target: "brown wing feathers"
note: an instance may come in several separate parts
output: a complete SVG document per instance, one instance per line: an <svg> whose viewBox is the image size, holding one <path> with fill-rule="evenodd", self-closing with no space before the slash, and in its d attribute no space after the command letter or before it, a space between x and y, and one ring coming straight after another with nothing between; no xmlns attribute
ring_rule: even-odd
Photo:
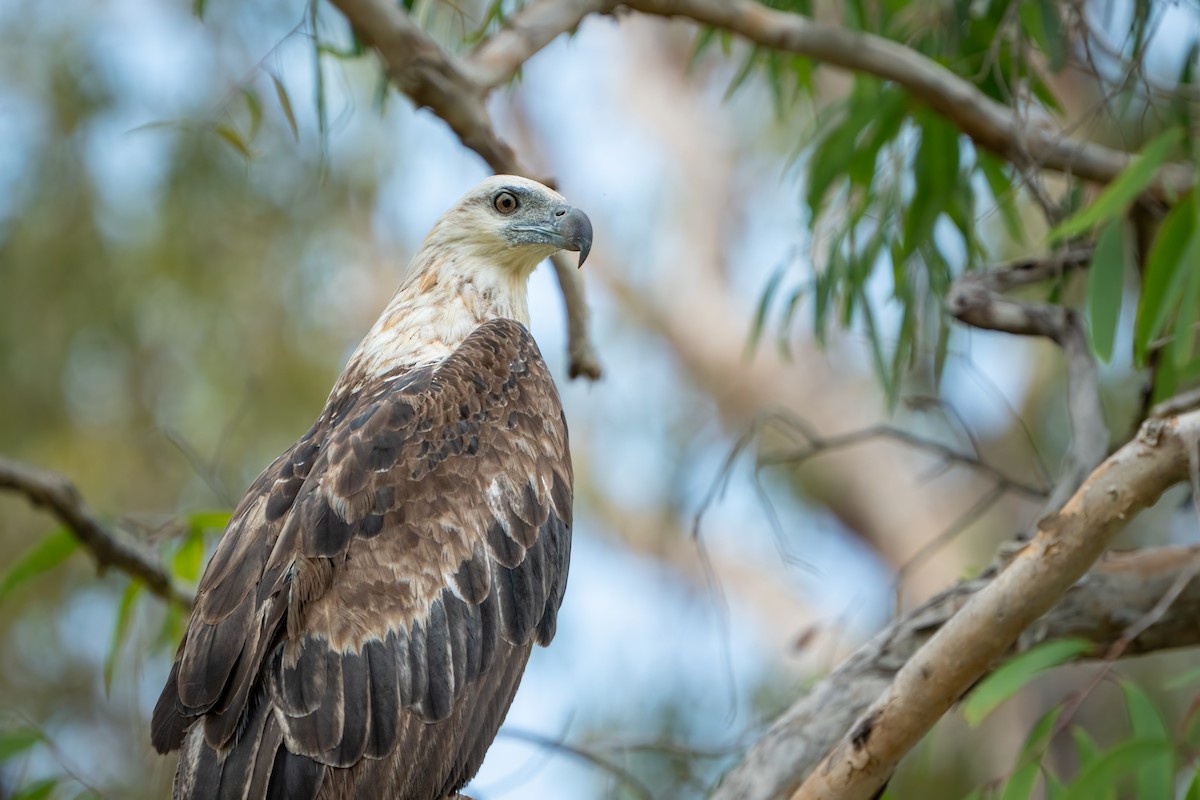
<svg viewBox="0 0 1200 800"><path fill-rule="evenodd" d="M442 774L408 780L411 791L451 791L474 774L512 696L532 640L549 643L565 586L570 547L571 475L565 427L554 386L528 332L514 321L496 320L483 325L438 369L427 367L333 400L314 428L257 481L236 513L201 584L198 604L155 715L153 737L161 751L179 746L188 725L203 716L204 744L184 747L197 783L235 772L243 782L300 792L300 783L326 780L326 767L346 768L407 750L453 744L471 752L450 754ZM464 708L471 703L501 703L499 710Z"/></svg>

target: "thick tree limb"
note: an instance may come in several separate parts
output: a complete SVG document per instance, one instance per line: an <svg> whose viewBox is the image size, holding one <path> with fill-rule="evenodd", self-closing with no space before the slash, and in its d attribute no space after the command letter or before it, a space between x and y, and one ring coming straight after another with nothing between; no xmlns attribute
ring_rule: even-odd
<svg viewBox="0 0 1200 800"><path fill-rule="evenodd" d="M899 669L977 592L989 583L992 576L964 582L934 598L884 630L779 717L716 791L712 800L773 800L790 796L816 764L891 683ZM1125 634L1131 622L1150 612L1177 580L1200 560L1200 546L1159 548L1107 555L1045 615L1026 629L1008 655L1019 653L1042 641L1076 636L1094 643L1090 658L1102 658ZM1123 655L1128 656L1167 649L1200 645L1200 627L1194 623L1200 612L1200 582L1192 580L1162 617L1130 641Z"/></svg>
<svg viewBox="0 0 1200 800"><path fill-rule="evenodd" d="M24 465L0 456L0 488L20 493L33 505L46 509L63 523L91 554L100 569L115 568L144 583L149 591L168 601L187 608L192 606L194 598L189 591L178 586L164 569L141 550L122 540L91 512L70 480L59 474Z"/></svg>
<svg viewBox="0 0 1200 800"><path fill-rule="evenodd" d="M1037 534L986 587L975 594L899 669L884 695L873 703L846 735L792 796L793 800L870 798L888 779L899 760L997 659L1082 576L1133 514L1154 503L1168 487L1189 477L1189 456L1200 442L1200 410L1164 420L1147 420L1136 438L1112 455L1087 479L1062 510L1039 521Z"/></svg>
<svg viewBox="0 0 1200 800"><path fill-rule="evenodd" d="M512 148L496 135L485 105L486 94L500 81L507 79L520 64L515 57L527 58L549 41L535 26L503 29L479 47L481 68L467 63L446 52L419 27L399 5L385 0L332 0L362 38L378 51L394 84L419 107L427 107L445 121L465 145L480 155L494 172L537 177L520 162ZM582 375L594 380L601 376L600 363L587 332L588 314L581 277L562 260L554 259L555 271L567 307L569 374L573 377ZM545 8L549 3L541 2L530 8ZM554 19L563 25L562 14Z"/></svg>

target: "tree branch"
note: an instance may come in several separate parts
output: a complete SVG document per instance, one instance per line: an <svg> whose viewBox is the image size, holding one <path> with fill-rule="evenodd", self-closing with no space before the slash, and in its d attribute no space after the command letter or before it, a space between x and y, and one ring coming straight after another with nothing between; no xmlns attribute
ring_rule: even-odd
<svg viewBox="0 0 1200 800"><path fill-rule="evenodd" d="M427 107L446 122L465 146L479 154L494 172L537 177L520 162L512 148L496 135L485 105L486 94L499 82L512 75L503 70L520 66L511 53L527 58L551 40L535 29L507 27L479 46L479 64L469 64L446 52L423 31L399 5L383 0L331 0L348 20L360 37L378 51L395 86L419 107ZM581 279L576 270L564 269L565 262L555 258L555 271L567 307L569 372L572 378L580 374L594 380L601 376L600 363L587 332L588 313ZM540 2L529 8L545 9L550 3Z"/></svg>
<svg viewBox="0 0 1200 800"><path fill-rule="evenodd" d="M1116 452L1091 474L1062 510L1039 521L1037 536L984 588L972 596L898 671L884 695L876 700L794 794L793 800L870 798L888 779L899 760L997 659L1082 576L1133 514L1156 502L1163 491L1189 476L1189 455L1200 442L1200 410L1169 419L1146 421L1136 438Z"/></svg>
<svg viewBox="0 0 1200 800"><path fill-rule="evenodd" d="M1062 347L1067 361L1068 406L1072 440L1057 481L1044 507L1044 514L1058 510L1101 460L1108 449L1109 434L1100 403L1098 370L1079 316L1074 310L1058 305L1010 300L999 294L1003 290L1036 282L1085 264L1090 256L1090 250L1078 250L1040 260L1021 261L1000 267L966 273L956 280L947 295L946 306L955 318L975 327L1023 335L1036 335L1050 338Z"/></svg>
<svg viewBox="0 0 1200 800"><path fill-rule="evenodd" d="M0 488L20 493L34 506L44 508L60 520L92 555L100 569L115 568L144 583L148 590L169 602L189 609L195 600L192 593L176 584L164 569L141 550L122 540L91 512L70 480L59 474L27 466L0 456Z"/></svg>
<svg viewBox="0 0 1200 800"><path fill-rule="evenodd" d="M611 0L537 0L511 16L506 25L485 39L475 48L466 61L478 84L488 91L510 81L526 61L560 35L575 30L586 17L594 13L610 11L614 4Z"/></svg>
<svg viewBox="0 0 1200 800"><path fill-rule="evenodd" d="M1131 162L1131 154L1049 130L1049 124L1031 123L1027 116L986 96L978 88L931 59L899 43L867 33L852 31L837 25L818 22L800 15L771 9L751 0L629 0L625 5L642 13L684 18L739 34L758 45L805 56L856 72L867 73L903 86L910 94L946 118L981 147L1021 167L1047 168L1103 183L1111 182ZM1186 191L1194 183L1191 166L1169 163L1160 169L1146 193L1157 199L1169 199Z"/></svg>
<svg viewBox="0 0 1200 800"><path fill-rule="evenodd" d="M990 583L991 576L964 582L934 598L885 629L778 718L715 792L712 800L774 800L792 794L817 763L891 683L897 672L974 594ZM1095 644L1086 658L1103 658L1126 634L1130 621L1149 614L1178 580L1200 560L1200 546L1157 548L1105 556L1045 615L1024 631L1006 657L1018 654L1043 641L1069 637L1083 638ZM1200 612L1200 583L1192 580L1163 615L1129 642L1122 656L1200 645L1200 627L1194 624Z"/></svg>

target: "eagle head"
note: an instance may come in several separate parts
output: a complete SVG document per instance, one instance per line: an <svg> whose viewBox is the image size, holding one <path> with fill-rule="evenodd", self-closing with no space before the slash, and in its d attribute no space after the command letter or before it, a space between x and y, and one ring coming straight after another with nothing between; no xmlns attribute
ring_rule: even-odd
<svg viewBox="0 0 1200 800"><path fill-rule="evenodd" d="M496 175L484 180L447 212L431 231L422 249L444 249L492 264L524 278L542 261L560 250L580 252L580 267L589 253L592 241L592 227L589 219L582 211L569 205L561 194L535 181L513 175Z"/></svg>

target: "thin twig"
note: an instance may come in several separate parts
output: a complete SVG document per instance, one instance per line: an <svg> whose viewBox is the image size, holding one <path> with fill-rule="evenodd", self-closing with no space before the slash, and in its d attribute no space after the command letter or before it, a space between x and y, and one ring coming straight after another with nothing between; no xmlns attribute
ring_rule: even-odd
<svg viewBox="0 0 1200 800"><path fill-rule="evenodd" d="M1037 500L1044 500L1048 494L1048 488L1023 482L1009 476L977 456L961 452L940 442L924 438L887 424L879 424L852 432L826 437L818 436L810 432L805 434L808 444L804 449L764 455L759 460L763 466L785 465L795 467L817 456L837 450L880 439L888 439L907 446L937 455L946 461L966 466L993 479L1000 488Z"/></svg>
<svg viewBox="0 0 1200 800"><path fill-rule="evenodd" d="M1065 704L1059 718L1054 727L1052 738L1068 728L1082 705L1092 693L1109 675L1117 662L1133 642L1155 624L1159 623L1188 586L1200 573L1200 557L1194 557L1178 575L1171 585L1154 606L1132 623L1108 649L1099 667L1085 686L1072 694Z"/></svg>
<svg viewBox="0 0 1200 800"><path fill-rule="evenodd" d="M1071 445L1060 469L1060 475L1044 506L1044 514L1057 511L1103 458L1108 448L1109 433L1100 402L1098 369L1079 316L1074 310L1062 306L1007 298L1000 292L1045 280L1082 265L1090 258L1090 249L1078 249L1040 259L1032 259L964 274L953 283L946 299L947 308L956 319L974 327L1022 335L1041 336L1051 339L1063 349L1067 363L1068 412L1071 428Z"/></svg>
<svg viewBox="0 0 1200 800"><path fill-rule="evenodd" d="M22 494L31 504L45 509L59 519L91 554L101 570L111 566L144 583L149 591L170 602L189 609L195 600L192 593L176 584L168 573L149 556L129 543L122 540L90 511L72 481L59 474L25 465L0 456L0 488Z"/></svg>
<svg viewBox="0 0 1200 800"><path fill-rule="evenodd" d="M644 783L630 772L606 758L581 747L568 744L560 739L551 738L534 732L504 726L500 731L501 736L527 742L545 748L559 751L588 763L612 775L637 796L646 800L654 800L654 795Z"/></svg>

